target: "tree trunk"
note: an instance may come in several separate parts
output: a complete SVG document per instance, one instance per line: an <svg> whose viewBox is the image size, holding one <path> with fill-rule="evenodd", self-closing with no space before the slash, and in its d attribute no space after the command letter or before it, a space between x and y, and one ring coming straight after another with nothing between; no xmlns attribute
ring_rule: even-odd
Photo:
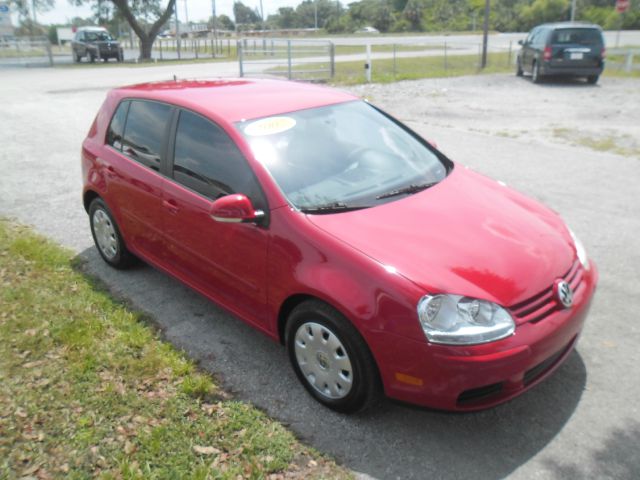
<svg viewBox="0 0 640 480"><path fill-rule="evenodd" d="M140 42L139 45L140 49L140 53L139 60L142 61L146 61L151 60L153 41L156 39L145 35L144 38L140 38Z"/></svg>
<svg viewBox="0 0 640 480"><path fill-rule="evenodd" d="M134 16L129 5L129 0L111 0L125 18L140 40L140 55L139 60L146 61L151 59L152 46L154 41L163 25L168 21L174 10L175 0L169 0L168 4L165 10L148 31L140 25Z"/></svg>

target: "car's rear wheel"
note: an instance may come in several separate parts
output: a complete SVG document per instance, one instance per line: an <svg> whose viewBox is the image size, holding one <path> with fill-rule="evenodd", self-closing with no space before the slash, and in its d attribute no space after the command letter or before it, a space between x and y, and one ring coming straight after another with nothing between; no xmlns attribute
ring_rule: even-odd
<svg viewBox="0 0 640 480"><path fill-rule="evenodd" d="M92 63L94 63L96 59L96 56L90 53L88 54L89 58L89 61Z"/></svg>
<svg viewBox="0 0 640 480"><path fill-rule="evenodd" d="M363 410L372 406L381 397L381 390L379 376L375 362L364 340L352 324L332 307L320 301L310 300L302 303L295 308L288 319L285 336L289 357L296 374L309 393L322 404L338 412L351 413Z"/></svg>
<svg viewBox="0 0 640 480"><path fill-rule="evenodd" d="M541 79L539 67L539 63L535 61L534 62L532 66L532 82L537 84L541 82Z"/></svg>
<svg viewBox="0 0 640 480"><path fill-rule="evenodd" d="M116 222L112 214L109 209L101 198L96 198L91 203L89 209L90 225L93 238L97 249L104 261L115 268L124 269L135 263L136 257L128 251Z"/></svg>
<svg viewBox="0 0 640 480"><path fill-rule="evenodd" d="M74 63L80 63L82 58L78 53L74 51L73 54L73 59Z"/></svg>
<svg viewBox="0 0 640 480"><path fill-rule="evenodd" d="M588 83L593 85L597 83L599 79L599 75L592 75L587 77L587 81Z"/></svg>
<svg viewBox="0 0 640 480"><path fill-rule="evenodd" d="M521 77L523 76L523 72L524 73L522 68L520 59L518 57L516 64L516 76Z"/></svg>

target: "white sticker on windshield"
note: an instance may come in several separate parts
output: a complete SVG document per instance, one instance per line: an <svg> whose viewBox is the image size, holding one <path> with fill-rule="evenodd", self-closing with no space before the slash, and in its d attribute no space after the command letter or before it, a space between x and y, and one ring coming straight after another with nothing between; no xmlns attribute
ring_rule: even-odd
<svg viewBox="0 0 640 480"><path fill-rule="evenodd" d="M297 124L294 118L281 116L283 117L272 117L259 120L251 123L244 129L244 133L249 136L262 136L271 135L284 132L292 128Z"/></svg>

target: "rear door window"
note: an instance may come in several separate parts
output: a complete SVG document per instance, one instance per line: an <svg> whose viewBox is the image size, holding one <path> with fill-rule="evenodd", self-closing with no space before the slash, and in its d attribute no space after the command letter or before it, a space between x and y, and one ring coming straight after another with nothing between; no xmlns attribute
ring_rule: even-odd
<svg viewBox="0 0 640 480"><path fill-rule="evenodd" d="M156 171L160 170L163 146L167 133L167 125L173 108L168 105L152 101L132 100L130 105L125 127L121 151L134 160Z"/></svg>
<svg viewBox="0 0 640 480"><path fill-rule="evenodd" d="M556 45L600 45L603 43L601 34L599 30L591 28L568 28L566 29L559 29L554 31L552 38L552 43Z"/></svg>

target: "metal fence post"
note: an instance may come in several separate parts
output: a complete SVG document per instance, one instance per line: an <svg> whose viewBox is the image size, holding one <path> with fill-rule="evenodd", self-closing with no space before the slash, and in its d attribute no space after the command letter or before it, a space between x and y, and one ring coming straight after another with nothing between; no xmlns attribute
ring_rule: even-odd
<svg viewBox="0 0 640 480"><path fill-rule="evenodd" d="M237 43L237 53L239 64L239 73L240 77L244 77L243 64L243 49L242 44L239 40Z"/></svg>
<svg viewBox="0 0 640 480"><path fill-rule="evenodd" d="M445 39L444 44L444 66L445 74L448 70L447 51L447 43Z"/></svg>
<svg viewBox="0 0 640 480"><path fill-rule="evenodd" d="M369 84L371 81L372 72L371 57L371 44L367 42L366 49L366 59L365 68L366 80Z"/></svg>
<svg viewBox="0 0 640 480"><path fill-rule="evenodd" d="M397 73L397 56L396 52L397 48L397 46L394 42L393 47L393 74L394 78L396 77Z"/></svg>
<svg viewBox="0 0 640 480"><path fill-rule="evenodd" d="M335 73L335 46L333 42L330 42L330 78L334 79Z"/></svg>
<svg viewBox="0 0 640 480"><path fill-rule="evenodd" d="M46 41L45 46L46 44L46 49L49 60L50 67L54 65L53 60L52 50L49 41Z"/></svg>
<svg viewBox="0 0 640 480"><path fill-rule="evenodd" d="M634 54L631 50L627 52L625 64L625 71L627 72L631 72L633 68L633 60Z"/></svg>
<svg viewBox="0 0 640 480"><path fill-rule="evenodd" d="M292 78L292 66L291 45L291 40L287 40L287 51L288 71L288 79L291 80Z"/></svg>

